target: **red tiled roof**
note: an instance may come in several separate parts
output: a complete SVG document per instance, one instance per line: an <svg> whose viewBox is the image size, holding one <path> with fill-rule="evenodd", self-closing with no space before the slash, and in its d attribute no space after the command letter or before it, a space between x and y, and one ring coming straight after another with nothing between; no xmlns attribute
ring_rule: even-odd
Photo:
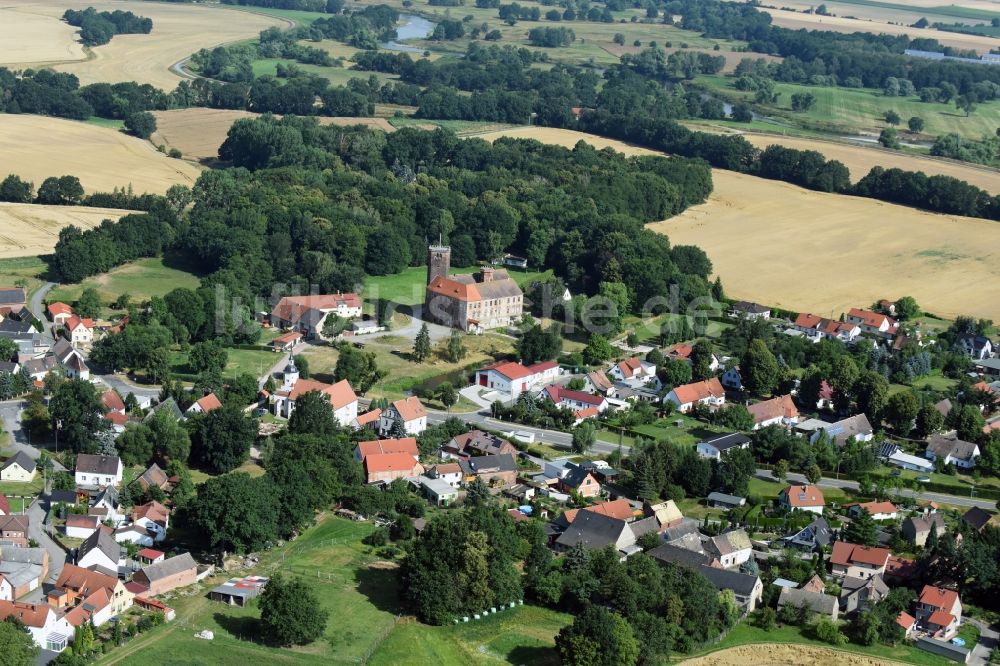
<svg viewBox="0 0 1000 666"><path fill-rule="evenodd" d="M570 400L579 402L593 406L598 406L604 403L607 399L603 396L599 396L580 391L569 390L557 384L550 384L545 390L550 399L555 403L559 404L564 400Z"/></svg>
<svg viewBox="0 0 1000 666"><path fill-rule="evenodd" d="M342 304L350 308L361 307L361 298L355 293L339 294L316 295L306 296L287 296L281 299L273 310L273 314L279 318L296 324L303 316L311 310L335 310Z"/></svg>
<svg viewBox="0 0 1000 666"><path fill-rule="evenodd" d="M359 442L358 447L362 460L371 455L394 453L406 453L412 457L419 456L419 451L415 437L407 437L396 439L387 439Z"/></svg>
<svg viewBox="0 0 1000 666"><path fill-rule="evenodd" d="M10 514L9 500L4 494L0 493L0 513L6 514Z"/></svg>
<svg viewBox="0 0 1000 666"><path fill-rule="evenodd" d="M614 518L624 520L629 520L635 516L632 506L626 499L619 499L617 500L609 501L586 507L583 510L599 513Z"/></svg>
<svg viewBox="0 0 1000 666"><path fill-rule="evenodd" d="M165 526L171 512L165 506L154 500L148 503L133 508L131 515L133 521L145 518Z"/></svg>
<svg viewBox="0 0 1000 666"><path fill-rule="evenodd" d="M404 453L385 453L381 454L374 454L366 456L364 460L364 464L366 471L369 475L378 472L412 471L418 464L410 454Z"/></svg>
<svg viewBox="0 0 1000 666"><path fill-rule="evenodd" d="M919 603L926 604L944 610L951 610L956 602L959 598L957 591L937 587L929 585L925 585L920 594Z"/></svg>
<svg viewBox="0 0 1000 666"><path fill-rule="evenodd" d="M841 541L833 543L833 549L830 559L831 563L842 566L849 566L855 563L866 564L881 567L886 565L891 553L888 549L883 548L863 546Z"/></svg>
<svg viewBox="0 0 1000 666"><path fill-rule="evenodd" d="M798 417L799 413L790 395L784 395L746 407L756 423L759 423L776 418L792 419Z"/></svg>
<svg viewBox="0 0 1000 666"><path fill-rule="evenodd" d="M665 354L666 356L675 360L687 360L693 351L693 346L685 343L677 343L667 348Z"/></svg>
<svg viewBox="0 0 1000 666"><path fill-rule="evenodd" d="M211 393L195 401L201 408L203 412L209 412L222 407L222 403L214 393Z"/></svg>
<svg viewBox="0 0 1000 666"><path fill-rule="evenodd" d="M47 309L50 314L54 317L60 315L72 315L72 308L68 304L61 302L56 302L49 305Z"/></svg>
<svg viewBox="0 0 1000 666"><path fill-rule="evenodd" d="M93 321L89 318L81 318L74 314L67 320L65 325L68 331L72 331L81 326L90 329L93 327Z"/></svg>
<svg viewBox="0 0 1000 666"><path fill-rule="evenodd" d="M506 378L512 380L520 379L528 376L532 374L530 370L521 364L516 362L507 361L496 363L481 369L480 372L494 371Z"/></svg>
<svg viewBox="0 0 1000 666"><path fill-rule="evenodd" d="M359 427L363 427L367 424L377 422L381 416L382 410L376 407L375 409L360 415L356 419Z"/></svg>
<svg viewBox="0 0 1000 666"><path fill-rule="evenodd" d="M942 627L948 627L954 622L955 618L953 615L947 612L938 610L934 612L928 617L928 623Z"/></svg>
<svg viewBox="0 0 1000 666"><path fill-rule="evenodd" d="M298 379L289 395L289 399L294 400L311 391L318 391L329 396L330 401L334 409L339 409L358 400L348 380L342 380L332 385L310 379Z"/></svg>
<svg viewBox="0 0 1000 666"><path fill-rule="evenodd" d="M294 342L303 337L303 333L296 331L290 331L275 338L271 341L271 345L279 345L290 342Z"/></svg>
<svg viewBox="0 0 1000 666"><path fill-rule="evenodd" d="M901 611L897 617L895 621L896 623L907 631L911 629L916 621L915 618L904 611Z"/></svg>
<svg viewBox="0 0 1000 666"><path fill-rule="evenodd" d="M51 610L49 606L45 604L34 604L10 601L0 601L0 621L6 620L9 616L14 616L24 624L29 627L40 628L44 627L49 613Z"/></svg>
<svg viewBox="0 0 1000 666"><path fill-rule="evenodd" d="M599 415L600 413L596 407L587 407L587 408L575 411L574 414L576 419L580 420L594 417Z"/></svg>
<svg viewBox="0 0 1000 666"><path fill-rule="evenodd" d="M115 411L124 412L125 408L124 402L117 392L113 390L103 392L101 397L102 403L109 411Z"/></svg>
<svg viewBox="0 0 1000 666"><path fill-rule="evenodd" d="M803 328L812 329L817 327L821 323L822 319L821 317L807 313L800 313L794 322L795 326Z"/></svg>
<svg viewBox="0 0 1000 666"><path fill-rule="evenodd" d="M447 297L469 302L474 301L481 301L482 298L477 288L475 283L465 283L450 279L446 277L438 276L428 285L427 290L436 294Z"/></svg>
<svg viewBox="0 0 1000 666"><path fill-rule="evenodd" d="M105 415L105 419L106 419L116 425L123 426L127 424L130 418L125 414L119 411L111 411Z"/></svg>
<svg viewBox="0 0 1000 666"><path fill-rule="evenodd" d="M533 374L537 374L558 367L558 361L544 361L528 366L527 365L527 369Z"/></svg>
<svg viewBox="0 0 1000 666"><path fill-rule="evenodd" d="M711 379L692 383L676 387L673 391L680 404L694 403L709 397L722 398L725 393L718 377L712 377Z"/></svg>
<svg viewBox="0 0 1000 666"><path fill-rule="evenodd" d="M787 496L787 502L790 507L800 507L821 506L825 505L825 500L821 490L814 485L792 485L781 492Z"/></svg>
<svg viewBox="0 0 1000 666"><path fill-rule="evenodd" d="M883 314L855 308L851 308L847 316L861 319L866 326L880 328L884 322L888 322L890 328L896 324L895 320Z"/></svg>
<svg viewBox="0 0 1000 666"><path fill-rule="evenodd" d="M98 522L97 516L71 515L66 518L66 527L74 527L96 529Z"/></svg>
<svg viewBox="0 0 1000 666"><path fill-rule="evenodd" d="M136 556L152 560L155 560L165 555L163 552L150 548L145 548L139 551Z"/></svg>
<svg viewBox="0 0 1000 666"><path fill-rule="evenodd" d="M422 404L416 396L411 396L404 399L394 401L392 405L399 414L403 421L407 422L427 416L426 410Z"/></svg>
<svg viewBox="0 0 1000 666"><path fill-rule="evenodd" d="M525 521L530 519L527 516L517 509L516 508L507 509L509 514L513 518L515 522L520 522Z"/></svg>
<svg viewBox="0 0 1000 666"><path fill-rule="evenodd" d="M897 513L898 509L892 502L884 501L871 501L873 502L861 503L853 505L867 510L870 514Z"/></svg>
<svg viewBox="0 0 1000 666"><path fill-rule="evenodd" d="M618 363L618 367L621 372L623 377L627 379L633 377L642 367L640 359L633 357L621 361Z"/></svg>
<svg viewBox="0 0 1000 666"><path fill-rule="evenodd" d="M70 624L75 627L79 627L91 619L95 612L105 608L111 603L111 594L107 588L102 588L85 597L82 603L67 612L64 618Z"/></svg>

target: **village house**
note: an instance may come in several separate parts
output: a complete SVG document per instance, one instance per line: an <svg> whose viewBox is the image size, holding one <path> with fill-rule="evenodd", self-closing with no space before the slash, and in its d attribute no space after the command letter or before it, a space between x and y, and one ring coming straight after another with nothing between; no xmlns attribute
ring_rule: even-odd
<svg viewBox="0 0 1000 666"><path fill-rule="evenodd" d="M475 382L478 386L490 389L509 396L510 401L516 401L522 393L531 391L538 387L555 381L560 373L558 363L554 361L540 362L527 367L518 362L505 361L496 363L477 370Z"/></svg>
<svg viewBox="0 0 1000 666"><path fill-rule="evenodd" d="M863 442L871 441L874 437L874 431L866 415L862 413L833 423L829 423L815 419L808 419L798 423L793 427L796 433L804 435L809 438L810 443L815 444L820 438L824 437L839 447L845 446L848 440L852 438L856 441Z"/></svg>
<svg viewBox="0 0 1000 666"><path fill-rule="evenodd" d="M741 433L734 432L732 433L718 435L706 440L699 442L696 446L696 452L700 457L713 459L719 461L724 453L732 450L749 449L751 441L747 436Z"/></svg>
<svg viewBox="0 0 1000 666"><path fill-rule="evenodd" d="M310 339L322 338L322 329L330 313L342 319L351 319L362 315L362 305L360 297L354 293L333 294L302 296L285 296L273 308L270 317L271 327L289 329L300 332Z"/></svg>
<svg viewBox="0 0 1000 666"><path fill-rule="evenodd" d="M76 564L80 567L95 570L107 575L117 577L119 567L122 561L122 548L104 529L98 529L78 547Z"/></svg>
<svg viewBox="0 0 1000 666"><path fill-rule="evenodd" d="M358 417L358 400L348 380L342 380L332 385L313 380L300 378L298 370L291 358L283 376L283 386L270 397L277 416L288 419L294 410L296 401L308 392L316 391L324 395L329 399L336 420L343 428L348 426Z"/></svg>
<svg viewBox="0 0 1000 666"><path fill-rule="evenodd" d="M450 275L451 248L443 245L433 245L428 248L427 285L423 313L427 319L442 325L462 330L479 332L508 326L520 320L523 313L523 292L514 279L505 271L484 265L476 275Z"/></svg>
<svg viewBox="0 0 1000 666"><path fill-rule="evenodd" d="M884 575L891 551L885 548L864 546L842 541L838 541L833 544L832 553L830 557L831 573L836 576L841 577L849 576L855 578L868 579L875 575Z"/></svg>
<svg viewBox="0 0 1000 666"><path fill-rule="evenodd" d="M668 500L658 503L652 504L647 501L643 503L643 515L655 517L659 526L658 531L662 533L666 530L682 523L684 518L682 513L673 500Z"/></svg>
<svg viewBox="0 0 1000 666"><path fill-rule="evenodd" d="M13 515L0 513L0 548L4 544L25 547L29 545L28 533L29 527L29 516L24 514ZM6 503L6 497L2 498Z"/></svg>
<svg viewBox="0 0 1000 666"><path fill-rule="evenodd" d="M112 533L112 538L119 544L131 543L139 546L148 547L154 545L157 534L142 526L133 524L116 528Z"/></svg>
<svg viewBox="0 0 1000 666"><path fill-rule="evenodd" d="M717 557L722 566L726 568L737 567L750 559L752 552L752 545L748 534L743 529L735 529L711 538L708 542L707 551Z"/></svg>
<svg viewBox="0 0 1000 666"><path fill-rule="evenodd" d="M480 430L473 430L454 437L442 446L441 453L443 458L450 459L468 458L474 456L509 454L518 456L518 449L507 440Z"/></svg>
<svg viewBox="0 0 1000 666"><path fill-rule="evenodd" d="M165 539L169 526L170 510L162 504L154 500L142 505L134 506L130 514L133 525L143 528L154 534L154 540L158 542Z"/></svg>
<svg viewBox="0 0 1000 666"><path fill-rule="evenodd" d="M715 491L708 494L706 498L706 504L710 507L728 510L744 506L746 502L746 498L738 496Z"/></svg>
<svg viewBox="0 0 1000 666"><path fill-rule="evenodd" d="M367 483L387 483L400 478L410 478L422 475L426 469L408 453L401 452L398 453L372 454L365 456L363 463Z"/></svg>
<svg viewBox="0 0 1000 666"><path fill-rule="evenodd" d="M734 365L726 369L726 370L721 376L720 381L723 387L728 390L738 392L742 391L743 389L742 375L739 366Z"/></svg>
<svg viewBox="0 0 1000 666"><path fill-rule="evenodd" d="M77 456L75 471L75 481L77 486L85 488L102 488L108 486L118 486L122 483L123 467L120 457L114 456L108 456L82 453Z"/></svg>
<svg viewBox="0 0 1000 666"><path fill-rule="evenodd" d="M60 338L52 345L51 350L53 356L58 365L69 379L75 379L90 380L90 370L85 361L83 356L73 346L69 341Z"/></svg>
<svg viewBox="0 0 1000 666"><path fill-rule="evenodd" d="M463 482L463 474L461 466L457 463L443 463L435 466L428 473L431 478L438 479L447 483L454 488L458 488Z"/></svg>
<svg viewBox="0 0 1000 666"><path fill-rule="evenodd" d="M773 425L778 425L789 427L797 423L799 419L799 413L790 395L784 395L750 405L747 408L754 420L754 430Z"/></svg>
<svg viewBox="0 0 1000 666"><path fill-rule="evenodd" d="M170 591L180 587L184 587L195 583L197 579L197 564L189 553L184 553L143 567L133 576L133 581L146 587L148 596L156 596Z"/></svg>
<svg viewBox="0 0 1000 666"><path fill-rule="evenodd" d="M98 516L101 521L108 520L117 525L123 521L125 517L121 511L122 508L119 493L115 487L109 485L98 492L93 497L89 510L89 515L93 515Z"/></svg>
<svg viewBox="0 0 1000 666"><path fill-rule="evenodd" d="M555 405L572 410L579 418L583 412L587 412L587 416L595 416L609 408L609 402L605 396L588 394L582 391L569 390L559 384L551 384L543 389L538 397L550 399Z"/></svg>
<svg viewBox="0 0 1000 666"><path fill-rule="evenodd" d="M48 305L47 310L49 316L54 325L61 326L67 322L73 314L72 308L68 304L61 302L56 302Z"/></svg>
<svg viewBox="0 0 1000 666"><path fill-rule="evenodd" d="M552 521L552 524L558 528L563 530L570 526L581 511L591 511L599 513L609 517L630 522L636 518L636 513L631 504L625 499L620 499L616 500L603 502L577 509L567 509Z"/></svg>
<svg viewBox="0 0 1000 666"><path fill-rule="evenodd" d="M26 371L30 377L35 382L39 382L44 380L47 375L58 367L58 363L55 356L44 356L24 360L21 365L22 370Z"/></svg>
<svg viewBox="0 0 1000 666"><path fill-rule="evenodd" d="M276 337L267 344L273 351L285 353L289 353L293 351L296 346L303 338L303 334L297 331L290 331Z"/></svg>
<svg viewBox="0 0 1000 666"><path fill-rule="evenodd" d="M811 523L797 532L783 537L782 542L788 547L811 552L819 552L832 541L832 531L826 519L820 516Z"/></svg>
<svg viewBox="0 0 1000 666"><path fill-rule="evenodd" d="M215 393L209 393L192 403L185 413L190 415L207 413L223 407L221 402Z"/></svg>
<svg viewBox="0 0 1000 666"><path fill-rule="evenodd" d="M868 511L874 520L895 520L898 514L898 509L892 502L884 501L873 501L862 503L854 503L845 505L851 518L857 518L861 515L862 511Z"/></svg>
<svg viewBox="0 0 1000 666"><path fill-rule="evenodd" d="M929 474L934 471L934 465L925 458L909 454L902 450L899 446L886 442L880 448L880 455L884 457L886 463L900 468Z"/></svg>
<svg viewBox="0 0 1000 666"><path fill-rule="evenodd" d="M65 535L71 538L86 539L91 536L98 527L99 521L96 516L69 514L66 519L65 528Z"/></svg>
<svg viewBox="0 0 1000 666"><path fill-rule="evenodd" d="M940 459L945 466L951 464L963 469L970 469L976 466L976 460L981 454L977 444L959 439L954 433L950 435L934 435L928 441L925 456L930 461L935 463Z"/></svg>
<svg viewBox="0 0 1000 666"><path fill-rule="evenodd" d="M410 437L405 438L372 440L359 442L354 451L354 458L362 463L368 455L373 455L403 453L410 455L416 462L419 458L419 451L416 438Z"/></svg>
<svg viewBox="0 0 1000 666"><path fill-rule="evenodd" d="M711 408L721 407L725 402L725 392L718 378L714 377L708 380L696 382L676 387L669 392L664 399L664 403L670 402L682 413L688 413L696 404L706 405Z"/></svg>
<svg viewBox="0 0 1000 666"><path fill-rule="evenodd" d="M68 643L73 638L73 627L63 618L59 618L55 612L48 605L7 601L0 601L0 622L10 617L16 618L29 632L35 645L42 649L55 652L60 652L65 649Z"/></svg>
<svg viewBox="0 0 1000 666"><path fill-rule="evenodd" d="M37 470L35 461L23 451L18 451L15 455L5 461L0 469L0 481L8 482L29 483L35 478Z"/></svg>
<svg viewBox="0 0 1000 666"><path fill-rule="evenodd" d="M949 640L958 630L961 621L963 608L958 592L926 584L922 589L916 603L916 616L918 624L930 633L935 638L942 640Z"/></svg>
<svg viewBox="0 0 1000 666"><path fill-rule="evenodd" d="M589 550L597 550L611 546L622 555L622 559L641 550L636 544L637 539L647 533L656 532L658 525L654 516L631 522L592 511L580 511L566 530L557 537L555 544L557 550L566 551L577 545Z"/></svg>
<svg viewBox="0 0 1000 666"><path fill-rule="evenodd" d="M656 375L657 370L656 365L636 357L632 357L622 360L614 365L608 370L608 374L616 380L644 385L658 381Z"/></svg>
<svg viewBox="0 0 1000 666"><path fill-rule="evenodd" d="M93 341L94 333L93 334L94 325L93 320L86 318L81 318L74 314L67 319L64 329L67 338L74 347L90 345Z"/></svg>
<svg viewBox="0 0 1000 666"><path fill-rule="evenodd" d="M418 435L427 429L427 411L420 401L415 395L392 402L380 415L379 431L382 436L387 436L393 434L393 425L398 422L402 425L403 432L407 435Z"/></svg>
<svg viewBox="0 0 1000 666"><path fill-rule="evenodd" d="M357 430L367 430L376 431L378 427L381 416L382 410L378 408L374 408L364 413L359 415L351 422L350 427Z"/></svg>
<svg viewBox="0 0 1000 666"><path fill-rule="evenodd" d="M991 357L994 350L994 346L991 340L985 336L970 334L964 334L959 336L956 342L956 347L968 355L975 360L983 360Z"/></svg>
<svg viewBox="0 0 1000 666"><path fill-rule="evenodd" d="M565 492L577 492L581 497L590 498L598 496L601 491L600 483L590 471L582 466L573 466L559 481L559 487Z"/></svg>
<svg viewBox="0 0 1000 666"><path fill-rule="evenodd" d="M694 364L691 358L694 350L693 345L681 342L670 346L665 350L664 355L669 361L681 361L690 365ZM721 367L721 362L715 354L712 354L709 360L709 370L714 373Z"/></svg>
<svg viewBox="0 0 1000 666"><path fill-rule="evenodd" d="M982 532L985 527L996 523L995 517L990 513L978 507L972 507L963 514L962 521L971 527L977 532Z"/></svg>
<svg viewBox="0 0 1000 666"><path fill-rule="evenodd" d="M781 506L789 510L799 510L822 514L825 504L824 496L819 488L810 484L792 485L780 491L778 499Z"/></svg>
<svg viewBox="0 0 1000 666"><path fill-rule="evenodd" d="M718 560L702 552L667 543L646 552L662 566L669 564L680 566L703 574L718 591L730 590L734 593L736 602L742 613L754 612L757 603L761 600L764 586L758 576L721 568Z"/></svg>
<svg viewBox="0 0 1000 666"><path fill-rule="evenodd" d="M794 329L801 332L809 339L814 342L824 339L835 340L847 343L853 343L861 334L861 328L856 324L828 319L806 313L800 313L794 323Z"/></svg>
<svg viewBox="0 0 1000 666"><path fill-rule="evenodd" d="M5 545L0 547L0 599L9 601L20 598L39 588L45 579L49 569L49 554L44 548L25 548Z"/></svg>
<svg viewBox="0 0 1000 666"><path fill-rule="evenodd" d="M851 308L848 312L846 317L847 323L858 325L864 333L887 339L895 337L899 329L899 325L896 320L884 314L869 311L856 308Z"/></svg>
<svg viewBox="0 0 1000 666"><path fill-rule="evenodd" d="M470 483L477 478L483 481L487 486L503 489L514 484L517 477L517 465L514 456L508 454L477 456L458 460L463 476L463 483Z"/></svg>
<svg viewBox="0 0 1000 666"><path fill-rule="evenodd" d="M840 602L842 613L849 614L862 610L868 606L876 604L887 596L889 592L889 588L881 576L877 575L869 578L859 578L846 576L841 583Z"/></svg>
<svg viewBox="0 0 1000 666"><path fill-rule="evenodd" d="M825 616L835 621L838 619L840 607L839 600L836 596L801 589L787 588L782 588L779 597L777 605L779 613L785 606L804 607L810 616Z"/></svg>
<svg viewBox="0 0 1000 666"><path fill-rule="evenodd" d="M453 503L458 497L458 492L457 488L446 481L440 478L425 476L420 476L418 479L420 487L428 501L437 506L447 506Z"/></svg>
<svg viewBox="0 0 1000 666"><path fill-rule="evenodd" d="M91 622L98 627L127 611L133 605L134 595L117 576L112 576L71 564L66 564L63 568L54 588L48 592L47 599L50 606L57 609L68 609L66 616L72 626L77 627L87 622Z"/></svg>
<svg viewBox="0 0 1000 666"><path fill-rule="evenodd" d="M600 370L596 370L587 373L585 381L585 390L592 393L607 396L611 396L614 392L615 387L613 382L608 378L604 372Z"/></svg>
<svg viewBox="0 0 1000 666"><path fill-rule="evenodd" d="M759 319L766 320L770 319L771 315L771 309L767 307L754 302L740 301L736 301L732 306L729 313L731 318L743 318L749 320L755 320Z"/></svg>
<svg viewBox="0 0 1000 666"><path fill-rule="evenodd" d="M936 531L938 537L943 537L948 529L943 516L937 512L916 516L907 517L901 524L901 533L903 538L917 547L924 547L932 530Z"/></svg>
<svg viewBox="0 0 1000 666"><path fill-rule="evenodd" d="M166 473L158 464L154 462L138 477L134 480L144 494L152 487L156 487L165 491L170 487L170 480Z"/></svg>

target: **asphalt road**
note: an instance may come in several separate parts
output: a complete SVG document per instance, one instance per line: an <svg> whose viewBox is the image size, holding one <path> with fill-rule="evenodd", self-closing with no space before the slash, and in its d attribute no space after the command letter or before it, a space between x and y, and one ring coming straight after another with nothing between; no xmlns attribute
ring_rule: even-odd
<svg viewBox="0 0 1000 666"><path fill-rule="evenodd" d="M36 542L48 552L50 561L48 577L44 582L51 585L56 582L67 560L67 553L54 542L45 531L43 524L45 513L41 500L37 498L28 511L29 521L29 537ZM39 601L44 599L44 593L41 585L24 600L31 601Z"/></svg>
<svg viewBox="0 0 1000 666"><path fill-rule="evenodd" d="M50 328L43 305L43 301L50 290L57 285L53 282L47 282L36 291L31 297L28 304L29 309L36 318L43 323L43 329L42 333L43 341L51 345L55 341L52 337Z"/></svg>

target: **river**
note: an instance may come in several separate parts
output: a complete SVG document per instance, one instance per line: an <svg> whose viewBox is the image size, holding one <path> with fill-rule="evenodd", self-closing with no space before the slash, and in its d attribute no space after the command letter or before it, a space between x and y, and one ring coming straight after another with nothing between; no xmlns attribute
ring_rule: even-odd
<svg viewBox="0 0 1000 666"><path fill-rule="evenodd" d="M400 14L400 21L396 29L397 37L393 40L381 43L378 48L392 51L412 53L422 53L425 49L402 43L406 40L415 39L424 39L430 36L435 28L436 24L420 16L409 14Z"/></svg>

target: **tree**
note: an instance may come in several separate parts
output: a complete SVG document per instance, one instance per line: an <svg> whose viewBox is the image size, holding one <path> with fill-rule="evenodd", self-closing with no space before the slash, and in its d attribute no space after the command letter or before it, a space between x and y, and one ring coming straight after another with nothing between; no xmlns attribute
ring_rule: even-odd
<svg viewBox="0 0 1000 666"><path fill-rule="evenodd" d="M775 479L780 483L784 483L787 477L789 470L789 465L787 461L781 458L774 466L772 472Z"/></svg>
<svg viewBox="0 0 1000 666"><path fill-rule="evenodd" d="M898 138L898 131L894 128L884 128L880 133L878 141L884 147L892 149L899 149L901 145Z"/></svg>
<svg viewBox="0 0 1000 666"><path fill-rule="evenodd" d="M5 666L33 666L40 649L33 642L31 634L27 632L19 622L15 621L15 616L11 615L5 620L0 622L0 662Z"/></svg>
<svg viewBox="0 0 1000 666"><path fill-rule="evenodd" d="M923 130L925 125L924 120L920 117L914 116L908 119L908 127L911 133L919 133Z"/></svg>
<svg viewBox="0 0 1000 666"><path fill-rule="evenodd" d="M216 474L223 474L231 471L246 461L257 435L257 423L255 419L247 417L238 406L224 406L206 414L200 415L191 421L194 458L210 472Z"/></svg>
<svg viewBox="0 0 1000 666"><path fill-rule="evenodd" d="M831 618L824 616L817 619L814 629L817 638L832 645L842 645L847 642L846 636L841 632L838 624Z"/></svg>
<svg viewBox="0 0 1000 666"><path fill-rule="evenodd" d="M125 127L129 132L138 137L144 139L149 139L152 134L156 131L157 127L156 120L152 113L143 111L130 114L125 117L124 123Z"/></svg>
<svg viewBox="0 0 1000 666"><path fill-rule="evenodd" d="M188 357L188 364L196 373L211 372L220 373L224 371L228 361L228 354L225 348L215 339L197 343L192 347Z"/></svg>
<svg viewBox="0 0 1000 666"><path fill-rule="evenodd" d="M940 430L944 424L944 416L936 409L934 405L928 402L921 406L916 417L915 436L921 439L925 439L930 435Z"/></svg>
<svg viewBox="0 0 1000 666"><path fill-rule="evenodd" d="M378 369L375 352L365 352L345 343L340 346L339 353L334 376L337 381L347 380L357 394L364 395L376 383L386 376L386 371Z"/></svg>
<svg viewBox="0 0 1000 666"><path fill-rule="evenodd" d="M294 577L286 577L279 572L271 577L260 596L259 603L261 611L260 621L264 636L270 642L279 646L304 645L319 639L325 633L329 612L321 607L315 588Z"/></svg>
<svg viewBox="0 0 1000 666"><path fill-rule="evenodd" d="M816 97L811 93L805 92L807 93L794 93L791 97L791 107L793 111L800 112L804 112L809 110L816 104Z"/></svg>
<svg viewBox="0 0 1000 666"><path fill-rule="evenodd" d="M438 398L448 411L458 402L459 396L458 392L450 382L444 382L436 389L436 394Z"/></svg>
<svg viewBox="0 0 1000 666"><path fill-rule="evenodd" d="M893 126L897 125L901 122L901 118L897 112L893 110L887 110L884 115L884 119L886 123Z"/></svg>
<svg viewBox="0 0 1000 666"><path fill-rule="evenodd" d="M639 646L630 625L622 616L598 606L590 606L574 618L574 622L560 631L556 638L556 647L562 663L566 666L633 666L637 661L639 653Z"/></svg>
<svg viewBox="0 0 1000 666"><path fill-rule="evenodd" d="M572 449L579 454L586 454L594 444L596 440L596 426L588 420L585 420L573 430L572 437Z"/></svg>
<svg viewBox="0 0 1000 666"><path fill-rule="evenodd" d="M288 422L288 432L296 434L309 434L321 436L333 436L339 429L334 416L333 408L328 395L319 391L312 390L296 398L295 408Z"/></svg>
<svg viewBox="0 0 1000 666"><path fill-rule="evenodd" d="M87 287L82 291L80 296L75 305L74 310L76 314L83 318L95 318L100 315L102 304L95 288Z"/></svg>
<svg viewBox="0 0 1000 666"><path fill-rule="evenodd" d="M896 317L900 320L907 321L915 319L920 315L921 311L917 302L912 296L905 296L896 301L895 306Z"/></svg>
<svg viewBox="0 0 1000 666"><path fill-rule="evenodd" d="M213 550L242 553L257 550L278 538L278 508L276 504L274 488L266 477L253 478L241 471L212 478L199 485L197 495L190 505L188 514L193 533L206 540Z"/></svg>
<svg viewBox="0 0 1000 666"><path fill-rule="evenodd" d="M542 361L556 359L562 351L562 337L558 326L552 325L548 330L544 329L536 323L523 332L521 338L515 345L522 364L531 365Z"/></svg>
<svg viewBox="0 0 1000 666"><path fill-rule="evenodd" d="M965 112L965 116L968 117L975 109L975 97L972 95L961 95L955 99L956 108Z"/></svg>
<svg viewBox="0 0 1000 666"><path fill-rule="evenodd" d="M740 366L744 386L747 390L756 395L771 395L777 387L781 372L775 357L767 347L766 343L760 339L754 339L749 345Z"/></svg>
<svg viewBox="0 0 1000 666"><path fill-rule="evenodd" d="M297 354L292 357L300 377L305 379L309 379L311 375L309 358L302 354Z"/></svg>
<svg viewBox="0 0 1000 666"><path fill-rule="evenodd" d="M878 542L878 533L876 524L872 516L867 509L862 509L858 515L844 528L844 534L843 539L848 542L868 546L876 546Z"/></svg>
<svg viewBox="0 0 1000 666"><path fill-rule="evenodd" d="M731 114L734 121L748 123L753 121L754 115L750 105L745 102L741 102L733 105Z"/></svg>
<svg viewBox="0 0 1000 666"><path fill-rule="evenodd" d="M78 178L74 176L53 177L45 178L37 193L36 203L55 205L71 205L79 203L84 195L84 190Z"/></svg>
<svg viewBox="0 0 1000 666"><path fill-rule="evenodd" d="M985 419L978 406L969 404L954 407L949 415L948 420L949 424L956 429L958 438L967 441L977 441L981 435L985 424Z"/></svg>
<svg viewBox="0 0 1000 666"><path fill-rule="evenodd" d="M454 330L450 335L447 346L446 355L449 361L456 363L464 358L467 352L463 340L463 336L460 331Z"/></svg>
<svg viewBox="0 0 1000 666"><path fill-rule="evenodd" d="M702 380L706 379L712 375L712 365L714 354L711 343L705 339L699 339L694 343L690 357L692 372L692 379L697 380Z"/></svg>
<svg viewBox="0 0 1000 666"><path fill-rule="evenodd" d="M425 321L422 325L419 332L414 341L413 356L414 360L419 363L423 361L431 355L431 345L428 327Z"/></svg>
<svg viewBox="0 0 1000 666"><path fill-rule="evenodd" d="M814 463L805 470L805 476L808 482L812 484L816 484L822 477L822 471L818 464Z"/></svg>
<svg viewBox="0 0 1000 666"><path fill-rule="evenodd" d="M615 355L615 350L605 336L598 334L592 334L583 352L584 360L591 365L597 365L611 358Z"/></svg>
<svg viewBox="0 0 1000 666"><path fill-rule="evenodd" d="M336 338L339 335L347 328L350 323L348 319L344 319L333 313L329 313L324 320L321 332L322 337L328 339Z"/></svg>
<svg viewBox="0 0 1000 666"><path fill-rule="evenodd" d="M911 391L901 391L889 397L885 411L885 419L899 435L906 436L913 428L919 409L919 403L915 394Z"/></svg>
<svg viewBox="0 0 1000 666"><path fill-rule="evenodd" d="M6 177L0 184L0 201L19 203L29 203L32 201L34 188L33 183L23 180L16 175L12 174Z"/></svg>
<svg viewBox="0 0 1000 666"><path fill-rule="evenodd" d="M889 384L885 377L877 372L871 371L864 374L859 378L854 387L855 396L859 409L864 412L872 424L879 423L887 402L889 393Z"/></svg>
<svg viewBox="0 0 1000 666"><path fill-rule="evenodd" d="M625 41L625 36L621 33L615 33L613 37L613 42L618 45L624 45Z"/></svg>
<svg viewBox="0 0 1000 666"><path fill-rule="evenodd" d="M89 452L97 446L96 433L108 428L102 417L105 411L97 390L91 382L80 379L71 379L63 382L52 397L49 407L54 427L58 428L58 435L61 445L75 452Z"/></svg>

